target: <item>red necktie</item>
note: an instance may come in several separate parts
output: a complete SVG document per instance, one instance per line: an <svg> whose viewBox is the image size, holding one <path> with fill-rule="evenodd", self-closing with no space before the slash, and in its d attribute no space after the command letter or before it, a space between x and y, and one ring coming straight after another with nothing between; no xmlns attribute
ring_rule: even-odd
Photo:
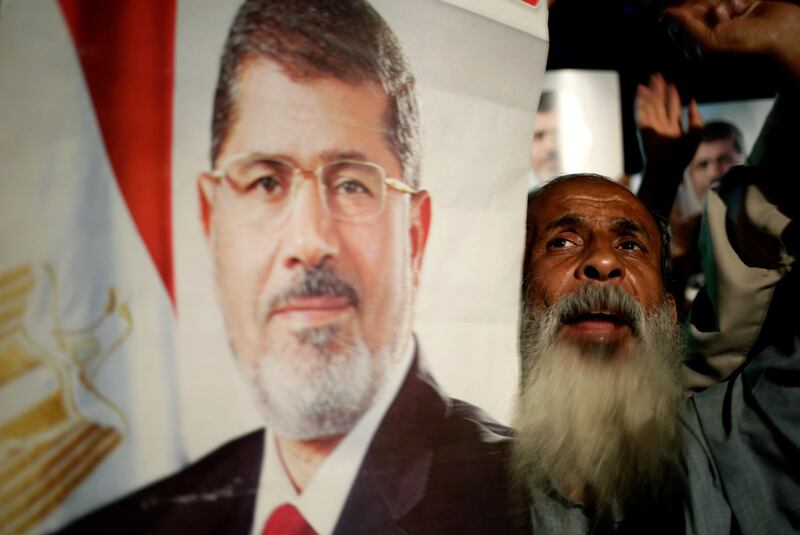
<svg viewBox="0 0 800 535"><path fill-rule="evenodd" d="M272 512L262 531L262 535L318 535L306 521L296 507L288 503L280 506Z"/></svg>

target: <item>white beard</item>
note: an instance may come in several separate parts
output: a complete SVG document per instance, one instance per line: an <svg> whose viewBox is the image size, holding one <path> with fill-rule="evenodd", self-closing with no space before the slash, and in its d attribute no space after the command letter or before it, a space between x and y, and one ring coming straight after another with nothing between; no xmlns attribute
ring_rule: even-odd
<svg viewBox="0 0 800 535"><path fill-rule="evenodd" d="M517 485L532 484L542 489L554 486L567 491L576 489L601 508L613 501L624 508L633 502L656 499L672 490L673 475L681 456L679 412L682 399L680 367L680 333L666 304L656 313L645 317L637 303L619 288L609 289L595 286L596 293L611 292L599 299L603 302L630 301L622 304L629 308L634 304L639 318L633 318L634 341L629 355L610 355L600 347L578 347L558 337L560 301L554 307L533 312L526 308L522 322L521 350L524 373L514 423L517 435L512 456L512 470Z"/></svg>
<svg viewBox="0 0 800 535"><path fill-rule="evenodd" d="M268 427L281 436L296 440L313 440L343 435L349 432L371 406L406 346L410 331L410 291L410 270L405 273L401 289L403 296L409 296L398 307L398 317L394 322L394 332L380 349L371 350L358 324L351 321L295 331L272 341L269 348L256 355L239 355L232 342L239 369L255 398L256 406ZM348 295L356 307L357 295L327 267L306 270L282 295L312 295L325 294Z"/></svg>
<svg viewBox="0 0 800 535"><path fill-rule="evenodd" d="M250 361L250 366L237 359L240 370L255 395L257 407L268 426L281 436L297 440L309 440L341 435L350 431L362 415L368 410L385 379L389 354L388 350L374 355L360 337L353 337L345 347L332 341L337 335L336 329L327 328L299 333L297 342L286 348L277 348ZM325 346L334 346L331 350Z"/></svg>

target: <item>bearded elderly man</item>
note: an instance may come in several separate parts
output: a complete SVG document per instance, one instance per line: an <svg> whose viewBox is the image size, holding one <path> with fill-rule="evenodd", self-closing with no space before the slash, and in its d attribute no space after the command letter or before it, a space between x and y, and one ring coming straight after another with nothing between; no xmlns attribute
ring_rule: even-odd
<svg viewBox="0 0 800 535"><path fill-rule="evenodd" d="M74 533L263 533L267 534L440 533L508 533L505 467L509 429L490 420L478 409L444 395L426 370L412 332L412 309L431 217L430 195L420 188L420 131L414 79L396 36L377 12L364 0L249 0L240 7L225 44L214 104L210 171L200 173L197 180L202 222L214 263L218 292L232 350L267 428L232 441L173 476L140 491L72 526Z"/></svg>
<svg viewBox="0 0 800 535"><path fill-rule="evenodd" d="M557 179L529 197L521 348L524 379L516 419L519 437L513 454L517 484L528 491L535 531L559 533L678 533L754 535L797 532L800 525L800 328L796 312L800 289L796 260L800 249L799 212L792 171L800 138L796 126L800 111L800 6L790 2L747 0L688 0L666 11L708 52L758 55L782 71L782 88L748 163L726 179L724 188L709 192L705 215L709 245L705 253L708 289L704 308L693 307L691 337L722 337L721 344L743 354L736 366L724 371L726 380L682 402L678 367L681 360L672 298L663 291L669 256L669 237L665 229L628 190L602 177L577 175Z"/></svg>
<svg viewBox="0 0 800 535"><path fill-rule="evenodd" d="M614 531L618 529L661 528L672 534L680 523L680 515L666 515L676 524L642 524L654 511L679 506L680 470L680 423L681 394L679 340L674 301L664 290L663 279L669 257L668 234L631 192L609 180L595 175L569 175L555 179L530 195L524 283L525 302L521 331L522 387L515 424L518 436L513 459L518 485L530 488L534 532L573 533Z"/></svg>
<svg viewBox="0 0 800 535"><path fill-rule="evenodd" d="M534 533L789 533L800 524L796 498L800 489L800 474L792 460L800 447L797 422L800 346L797 323L786 322L786 301L798 298L797 277L788 273L780 285L787 294L775 297L758 351L752 362L728 381L683 402L680 338L673 299L664 290L663 279L668 270L669 234L629 190L597 175L568 175L554 180L529 196L524 288L526 298L521 328L522 384L515 422L518 437L511 457L516 488L527 490Z"/></svg>

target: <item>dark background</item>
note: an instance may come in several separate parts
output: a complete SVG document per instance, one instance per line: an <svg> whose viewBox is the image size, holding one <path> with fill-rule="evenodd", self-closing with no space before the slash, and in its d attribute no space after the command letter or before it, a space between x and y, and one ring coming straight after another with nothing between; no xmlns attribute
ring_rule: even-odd
<svg viewBox="0 0 800 535"><path fill-rule="evenodd" d="M700 103L773 97L778 85L778 78L770 64L754 58L712 56L700 53L695 44L666 17L661 16L661 10L667 4L659 0L557 0L549 9L550 46L546 70L569 69L591 69L614 70L619 73L623 115L625 171L628 175L641 171L642 161L638 144L634 114L634 99L637 83L646 83L651 73L660 72L670 81L676 84L684 101L693 96Z"/></svg>

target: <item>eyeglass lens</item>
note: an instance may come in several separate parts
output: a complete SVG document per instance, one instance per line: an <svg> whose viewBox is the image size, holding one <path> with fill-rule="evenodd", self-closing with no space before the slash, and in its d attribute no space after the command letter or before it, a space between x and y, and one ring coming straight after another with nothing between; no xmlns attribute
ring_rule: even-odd
<svg viewBox="0 0 800 535"><path fill-rule="evenodd" d="M382 207L384 192L383 176L379 168L370 164L355 162L335 162L324 166L319 171L321 184L325 201L332 215L337 218L359 218L379 213ZM279 215L289 202L293 191L302 179L302 174L295 172L297 168L286 163L267 159L246 159L232 163L226 174L241 193L252 200L260 200L261 210L267 209L273 217Z"/></svg>

